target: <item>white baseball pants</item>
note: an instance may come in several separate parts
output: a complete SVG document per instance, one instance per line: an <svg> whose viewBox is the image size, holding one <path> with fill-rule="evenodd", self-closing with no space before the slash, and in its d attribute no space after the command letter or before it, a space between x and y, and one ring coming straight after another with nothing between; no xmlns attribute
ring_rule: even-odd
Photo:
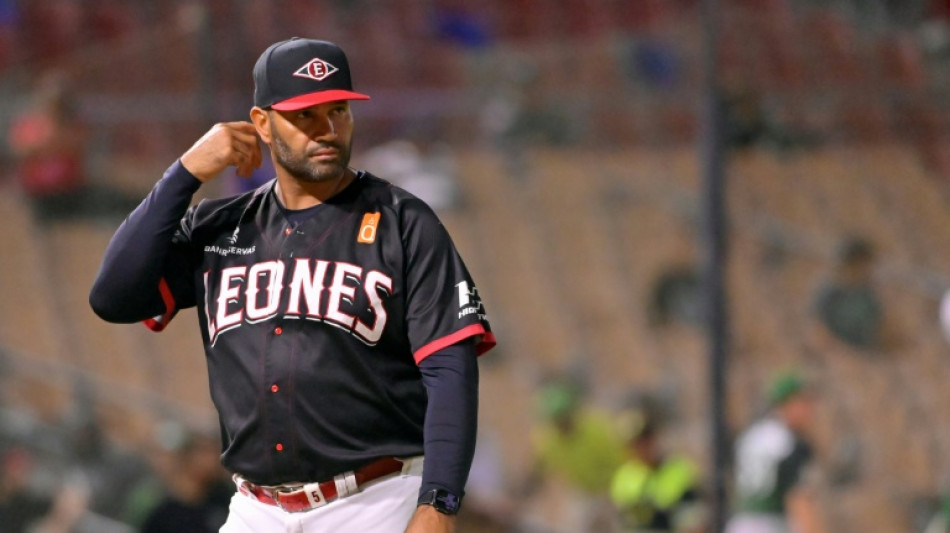
<svg viewBox="0 0 950 533"><path fill-rule="evenodd" d="M421 485L422 463L421 457L401 474L369 484L358 493L334 501L324 506L304 512L289 513L275 506L260 502L237 491L231 499L228 518L219 533L403 533L417 506L418 492Z"/></svg>

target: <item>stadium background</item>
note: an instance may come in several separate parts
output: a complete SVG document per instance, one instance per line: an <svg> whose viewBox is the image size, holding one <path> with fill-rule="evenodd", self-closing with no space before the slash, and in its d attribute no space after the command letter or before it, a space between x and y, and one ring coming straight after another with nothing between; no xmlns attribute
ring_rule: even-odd
<svg viewBox="0 0 950 533"><path fill-rule="evenodd" d="M500 441L502 467L515 484L533 456L526 430L537 421L534 396L545 376L566 372L590 384L591 402L607 407L634 390L660 391L674 406L668 441L708 467L707 354L703 328L687 319L658 324L649 305L659 276L698 264L701 166L698 148L702 69L701 13L697 0L515 0L471 3L447 0L352 1L212 0L156 3L109 0L7 0L0 3L0 126L6 128L44 75L54 70L69 79L81 117L89 127L89 179L143 196L165 168L214 121L245 119L252 89L249 71L260 50L272 41L297 34L335 40L348 51L357 87L374 98L356 106L355 167L375 146L397 138L438 140L455 160L455 200L439 211L478 282L498 335L499 349L483 359L481 425ZM727 419L735 431L758 412L768 377L792 366L816 380L822 393L816 441L825 457L849 459L857 472L849 482L824 486L822 510L835 531L915 531L922 506L950 481L949 353L938 316L939 302L950 282L950 143L946 134L950 7L945 2L722 0L721 81L737 117L755 117L752 137L733 140L727 162L729 225L728 297L732 322ZM139 326L109 326L92 315L85 298L116 221L82 221L37 228L15 178L10 153L3 160L0 247L0 344L4 443L25 443L40 461L61 453L71 427L93 418L119 448L148 451L158 421L173 419L197 426L215 425L193 310L182 313L160 337ZM855 233L867 237L878 251L875 282L898 340L883 351L865 355L810 348L813 291L832 268L837 243ZM234 185L225 177L206 193L221 194ZM386 178L388 168L369 168Z"/></svg>

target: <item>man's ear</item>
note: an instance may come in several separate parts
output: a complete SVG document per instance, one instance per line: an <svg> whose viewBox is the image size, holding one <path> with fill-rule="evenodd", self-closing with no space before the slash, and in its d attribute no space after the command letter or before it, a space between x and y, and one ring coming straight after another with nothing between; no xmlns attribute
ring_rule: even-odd
<svg viewBox="0 0 950 533"><path fill-rule="evenodd" d="M270 115L268 111L260 107L255 106L251 109L250 114L251 121L255 127L258 135L264 143L270 146L271 144L271 140Z"/></svg>

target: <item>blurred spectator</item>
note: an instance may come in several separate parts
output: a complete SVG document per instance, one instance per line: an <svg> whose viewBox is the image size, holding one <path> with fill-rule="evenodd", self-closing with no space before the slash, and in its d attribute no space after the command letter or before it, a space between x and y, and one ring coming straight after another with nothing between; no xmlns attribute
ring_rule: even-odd
<svg viewBox="0 0 950 533"><path fill-rule="evenodd" d="M526 155L530 148L541 146L567 146L581 139L583 122L569 119L568 109L551 103L547 95L550 87L542 78L540 69L533 60L511 54L493 66L495 75L490 78L493 83L485 88L489 95L479 114L480 128L492 145L503 156L509 177L516 179L523 178L529 174Z"/></svg>
<svg viewBox="0 0 950 533"><path fill-rule="evenodd" d="M484 48L492 43L492 38L490 28L483 11L477 8L459 5L455 6L437 6L434 11L433 18L433 24L435 32L442 41L459 46L463 48L476 49Z"/></svg>
<svg viewBox="0 0 950 533"><path fill-rule="evenodd" d="M69 465L68 477L88 491L88 505L89 511L105 519L119 521L124 520L132 489L151 473L146 460L136 453L122 449L111 440L91 407L79 408L66 423L68 433L66 465Z"/></svg>
<svg viewBox="0 0 950 533"><path fill-rule="evenodd" d="M89 491L81 479L66 479L56 492L51 510L42 520L37 522L28 529L28 533L134 533L131 528L119 521L94 513L88 509L89 499Z"/></svg>
<svg viewBox="0 0 950 533"><path fill-rule="evenodd" d="M813 450L808 433L814 420L814 393L797 373L785 373L774 378L768 392L769 411L766 416L752 423L739 437L736 443L735 454L737 511L726 527L726 533L817 533L825 531L819 512L815 494L818 473L813 458Z"/></svg>
<svg viewBox="0 0 950 533"><path fill-rule="evenodd" d="M767 101L766 96L762 91L742 83L733 83L726 86L723 97L725 141L727 147L733 150L741 150L753 148L766 148L778 151L784 151L800 148L809 148L819 144L819 139L814 134L797 129L778 119L774 111Z"/></svg>
<svg viewBox="0 0 950 533"><path fill-rule="evenodd" d="M554 105L550 105L545 97L546 87L543 80L537 76L528 76L520 87L521 93L515 104L515 112L500 142L510 142L522 147L543 146L564 146L576 142L579 136L578 125L568 117L564 110Z"/></svg>
<svg viewBox="0 0 950 533"><path fill-rule="evenodd" d="M0 0L0 68L7 68L13 61L16 53L17 35L19 31L20 22L20 15L16 0Z"/></svg>
<svg viewBox="0 0 950 533"><path fill-rule="evenodd" d="M799 60L794 52L787 50L789 35L781 36L772 34L791 31L785 2L755 1L748 3L759 5L754 9L763 11L754 16L757 26L754 32L771 34L767 38L776 41L777 46L766 46L761 53L773 55L771 68L775 69L777 78L788 78L785 83L790 85L779 91L774 86L778 81L766 81L750 73L748 64L742 58L747 36L740 32L730 37L726 53L731 56L723 67L720 77L718 98L722 115L724 143L727 149L737 152L759 148L780 152L817 147L822 141L821 130L807 119L798 96L790 98L784 93L800 82L803 75L799 68ZM776 26L771 29L761 26L762 24Z"/></svg>
<svg viewBox="0 0 950 533"><path fill-rule="evenodd" d="M939 325L945 340L950 344L950 288L948 288L941 297L938 313Z"/></svg>
<svg viewBox="0 0 950 533"><path fill-rule="evenodd" d="M34 459L30 451L24 447L16 447L4 451L0 456L1 463L0 468L0 530L12 533L17 533L26 531L28 527L45 517L52 507L52 499L49 495L41 493L31 486L31 474L33 470Z"/></svg>
<svg viewBox="0 0 950 533"><path fill-rule="evenodd" d="M629 79L634 82L640 84L653 91L660 92L675 90L681 79L680 65L681 61L674 45L668 42L666 38L658 36L646 36L626 46L624 69Z"/></svg>
<svg viewBox="0 0 950 533"><path fill-rule="evenodd" d="M646 533L674 532L679 533L699 533L705 531L706 512L700 496L701 481L697 467L689 458L665 452L662 443L662 422L657 415L644 408L629 408L621 412L621 425L627 445L627 460L614 474L611 485L611 498L620 516L624 531Z"/></svg>
<svg viewBox="0 0 950 533"><path fill-rule="evenodd" d="M87 40L94 42L105 42L113 44L136 30L134 10L128 3L121 0L87 0L86 12Z"/></svg>
<svg viewBox="0 0 950 533"><path fill-rule="evenodd" d="M110 217L120 220L139 203L138 197L87 179L86 129L77 112L73 91L60 74L54 72L42 78L27 108L11 122L7 139L9 148L16 161L19 184L30 203L36 220L42 224L79 217Z"/></svg>
<svg viewBox="0 0 950 533"><path fill-rule="evenodd" d="M9 147L19 163L18 174L20 185L32 202L36 214L42 219L52 218L68 212L75 208L73 193L79 189L84 181L83 170L84 160L83 133L70 95L60 79L53 77L42 81L26 110L14 119L8 137Z"/></svg>
<svg viewBox="0 0 950 533"><path fill-rule="evenodd" d="M458 183L458 169L452 149L445 143L440 141L436 132L428 126L413 126L403 137L376 146L370 149L361 156L364 168L375 174L384 176L395 185L404 189L417 196L437 211L446 210L458 207L461 203L460 189Z"/></svg>
<svg viewBox="0 0 950 533"><path fill-rule="evenodd" d="M623 445L612 419L607 413L585 405L580 388L569 382L553 382L541 388L538 398L543 421L532 433L535 456L535 463L526 480L524 492L529 495L540 489L542 484L551 481L567 492L564 505L546 518L556 520L556 525L548 524L557 531L571 532L586 531L604 531L614 516L609 499L610 479L623 462Z"/></svg>
<svg viewBox="0 0 950 533"><path fill-rule="evenodd" d="M814 312L818 320L817 340L822 347L827 347L828 339L833 339L851 348L861 350L874 350L882 348L884 343L884 325L883 306L873 282L873 270L875 262L875 254L872 244L863 238L853 237L845 240L839 247L836 264L830 278L819 287L814 297Z"/></svg>
<svg viewBox="0 0 950 533"><path fill-rule="evenodd" d="M161 472L167 492L147 516L141 528L141 533L208 533L217 532L227 519L230 500L235 492L235 487L220 464L220 441L218 437L196 431L181 428L178 435L170 435L165 445L171 448L170 460Z"/></svg>
<svg viewBox="0 0 950 533"><path fill-rule="evenodd" d="M39 460L25 445L8 449L2 456L2 464L0 470L0 531L7 533L132 533L132 529L121 523L89 511L89 487L82 478L75 476L61 476L51 484L41 478Z"/></svg>
<svg viewBox="0 0 950 533"><path fill-rule="evenodd" d="M49 65L61 59L72 50L76 49L81 43L84 31L83 18L84 20L83 3L63 0L36 0L28 2L19 1L24 37L20 40L27 45L27 59L34 64Z"/></svg>
<svg viewBox="0 0 950 533"><path fill-rule="evenodd" d="M940 507L928 523L923 533L950 533L950 489L943 496L940 503Z"/></svg>
<svg viewBox="0 0 950 533"><path fill-rule="evenodd" d="M658 326L666 326L678 321L689 324L699 324L703 318L703 306L699 275L693 265L684 265L671 267L662 272L652 286L647 312L651 325Z"/></svg>
<svg viewBox="0 0 950 533"><path fill-rule="evenodd" d="M924 20L927 13L932 2L931 0L882 0L881 4L890 23L898 27L915 28Z"/></svg>
<svg viewBox="0 0 950 533"><path fill-rule="evenodd" d="M725 98L725 118L726 144L732 149L741 149L753 147L769 142L774 130L774 124L764 103L764 99L761 93L749 87L727 91Z"/></svg>

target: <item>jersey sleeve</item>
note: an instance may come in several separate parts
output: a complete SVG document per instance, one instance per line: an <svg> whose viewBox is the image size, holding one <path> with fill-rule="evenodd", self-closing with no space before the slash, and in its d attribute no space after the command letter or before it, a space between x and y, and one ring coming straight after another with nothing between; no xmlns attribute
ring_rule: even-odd
<svg viewBox="0 0 950 533"><path fill-rule="evenodd" d="M158 290L162 298L163 306L162 312L143 321L149 329L157 332L162 331L177 313L181 310L195 305L194 271L191 259L191 231L196 210L196 206L191 206L182 218L177 229L172 237L168 252L163 263L162 275L158 283Z"/></svg>
<svg viewBox="0 0 950 533"><path fill-rule="evenodd" d="M143 321L153 330L161 330L179 309L194 305L194 295L192 275L188 266L190 248L187 221L191 219L189 205L193 194L201 184L177 161L142 202L126 219L118 229L107 247L103 261L90 293L90 305L101 318L110 322L131 323Z"/></svg>
<svg viewBox="0 0 950 533"><path fill-rule="evenodd" d="M416 363L437 351L466 339L473 338L478 356L491 349L496 342L477 288L446 230L433 212L420 201L414 200L405 210L403 216L403 243L406 255L405 275L407 296L406 311L408 336Z"/></svg>

